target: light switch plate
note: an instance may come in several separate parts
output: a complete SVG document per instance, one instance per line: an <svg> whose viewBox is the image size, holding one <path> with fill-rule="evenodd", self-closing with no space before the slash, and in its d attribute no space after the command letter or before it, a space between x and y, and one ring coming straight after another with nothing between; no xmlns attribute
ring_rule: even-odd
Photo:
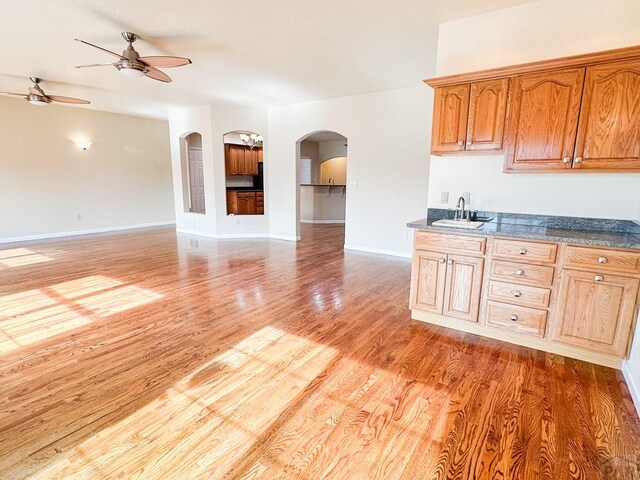
<svg viewBox="0 0 640 480"><path fill-rule="evenodd" d="M449 201L449 192L441 192L441 194L440 203L445 204L447 204Z"/></svg>
<svg viewBox="0 0 640 480"><path fill-rule="evenodd" d="M465 204L469 205L471 203L470 200L470 192L463 192L462 195L465 201Z"/></svg>

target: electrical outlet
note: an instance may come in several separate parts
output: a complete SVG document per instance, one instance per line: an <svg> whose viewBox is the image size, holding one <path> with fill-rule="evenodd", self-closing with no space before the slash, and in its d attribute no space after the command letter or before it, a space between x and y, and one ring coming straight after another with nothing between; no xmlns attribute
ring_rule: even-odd
<svg viewBox="0 0 640 480"><path fill-rule="evenodd" d="M445 204L447 204L449 201L449 192L441 192L441 194L440 203Z"/></svg>
<svg viewBox="0 0 640 480"><path fill-rule="evenodd" d="M240 225L240 219L236 219L235 221L235 225L238 226Z"/></svg>
<svg viewBox="0 0 640 480"><path fill-rule="evenodd" d="M471 203L470 200L470 192L463 192L462 195L465 201L465 204L468 205Z"/></svg>
<svg viewBox="0 0 640 480"><path fill-rule="evenodd" d="M76 216L76 220L79 221L83 220L82 219L82 218L81 214L77 214Z"/></svg>
<svg viewBox="0 0 640 480"><path fill-rule="evenodd" d="M401 231L401 238L406 239L408 238L408 233L406 228Z"/></svg>
<svg viewBox="0 0 640 480"><path fill-rule="evenodd" d="M349 182L349 186L353 188L358 188L359 186L359 182L355 180L353 180Z"/></svg>

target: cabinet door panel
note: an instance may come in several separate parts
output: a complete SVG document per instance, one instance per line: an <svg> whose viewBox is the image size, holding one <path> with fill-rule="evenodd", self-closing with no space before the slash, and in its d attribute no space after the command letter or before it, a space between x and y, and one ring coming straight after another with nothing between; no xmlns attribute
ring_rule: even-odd
<svg viewBox="0 0 640 480"><path fill-rule="evenodd" d="M435 92L431 150L434 154L440 153L465 151L465 143L468 113L470 84L438 87Z"/></svg>
<svg viewBox="0 0 640 480"><path fill-rule="evenodd" d="M258 175L258 149L245 149L244 168L244 175Z"/></svg>
<svg viewBox="0 0 640 480"><path fill-rule="evenodd" d="M478 322L478 315L482 277L482 272L484 260L479 258L456 255L449 255L448 259L443 312L444 315L458 318L474 322Z"/></svg>
<svg viewBox="0 0 640 480"><path fill-rule="evenodd" d="M469 114L467 132L466 151L472 151L501 150L503 146L503 137L504 133L509 79L501 79L472 83L470 89Z"/></svg>
<svg viewBox="0 0 640 480"><path fill-rule="evenodd" d="M633 318L638 287L640 281L636 279L605 274L564 270L562 276L559 310L554 331L554 340L600 352L624 356L626 352Z"/></svg>
<svg viewBox="0 0 640 480"><path fill-rule="evenodd" d="M242 145L226 144L225 147L225 157L226 175L244 175L245 165L245 149Z"/></svg>
<svg viewBox="0 0 640 480"><path fill-rule="evenodd" d="M524 75L515 78L513 96L510 106L506 138L505 171L526 170L537 170L570 169L572 165L584 75L584 68Z"/></svg>
<svg viewBox="0 0 640 480"><path fill-rule="evenodd" d="M443 310L443 302L446 272L446 254L417 250L414 255L412 273L411 298L411 308L442 314Z"/></svg>
<svg viewBox="0 0 640 480"><path fill-rule="evenodd" d="M587 169L640 169L640 60L635 60L587 67L586 78L576 148L576 157L582 160L574 164L574 168Z"/></svg>

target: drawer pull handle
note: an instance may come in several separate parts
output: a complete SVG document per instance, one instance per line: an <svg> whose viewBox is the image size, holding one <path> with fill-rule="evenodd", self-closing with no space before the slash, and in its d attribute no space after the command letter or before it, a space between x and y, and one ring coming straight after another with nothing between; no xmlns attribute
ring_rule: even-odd
<svg viewBox="0 0 640 480"><path fill-rule="evenodd" d="M521 297L522 293L519 291L512 291L513 296L517 298Z"/></svg>
<svg viewBox="0 0 640 480"><path fill-rule="evenodd" d="M518 270L514 273L518 276L524 276L524 270Z"/></svg>
<svg viewBox="0 0 640 480"><path fill-rule="evenodd" d="M599 257L598 259L598 263L601 264L606 264L608 261L609 260L605 257Z"/></svg>
<svg viewBox="0 0 640 480"><path fill-rule="evenodd" d="M599 275L595 275L594 279L596 283L597 282L602 282L604 280L603 276Z"/></svg>
<svg viewBox="0 0 640 480"><path fill-rule="evenodd" d="M446 259L445 258L441 258L439 261L440 264L444 264L446 263Z"/></svg>
<svg viewBox="0 0 640 480"><path fill-rule="evenodd" d="M465 141L463 140L459 140L458 143L458 145L463 146L465 143Z"/></svg>
<svg viewBox="0 0 640 480"><path fill-rule="evenodd" d="M525 255L527 254L527 250L525 248L521 248L519 252L520 255Z"/></svg>
<svg viewBox="0 0 640 480"><path fill-rule="evenodd" d="M518 316L514 314L513 313L510 317L511 322L512 321L516 321L518 320Z"/></svg>
<svg viewBox="0 0 640 480"><path fill-rule="evenodd" d="M450 259L450 260L447 261L448 266L449 265L453 265L454 263L454 261Z"/></svg>

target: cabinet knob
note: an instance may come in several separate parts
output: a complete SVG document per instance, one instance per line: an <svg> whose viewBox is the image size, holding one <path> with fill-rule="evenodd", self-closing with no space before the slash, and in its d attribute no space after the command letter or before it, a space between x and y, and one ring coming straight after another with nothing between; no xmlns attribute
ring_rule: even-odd
<svg viewBox="0 0 640 480"><path fill-rule="evenodd" d="M446 263L446 259L445 258L441 258L439 261L440 264L442 264Z"/></svg>
<svg viewBox="0 0 640 480"><path fill-rule="evenodd" d="M598 263L603 264L607 263L608 261L609 260L605 257L599 257L598 259Z"/></svg>
<svg viewBox="0 0 640 480"><path fill-rule="evenodd" d="M513 296L517 298L521 297L522 293L522 292L515 290L517 291L512 291Z"/></svg>
<svg viewBox="0 0 640 480"><path fill-rule="evenodd" d="M597 282L602 282L604 278L603 277L602 275L595 275L594 279L596 283Z"/></svg>
<svg viewBox="0 0 640 480"><path fill-rule="evenodd" d="M520 255L525 255L527 254L527 250L523 248L521 248L519 252Z"/></svg>
<svg viewBox="0 0 640 480"><path fill-rule="evenodd" d="M514 314L513 313L510 317L511 322L512 321L516 321L518 320L518 316Z"/></svg>
<svg viewBox="0 0 640 480"><path fill-rule="evenodd" d="M577 157L574 159L574 163L581 163L583 160L583 158L581 157Z"/></svg>
<svg viewBox="0 0 640 480"><path fill-rule="evenodd" d="M518 270L514 273L518 276L523 276L525 272L523 271L525 270Z"/></svg>
<svg viewBox="0 0 640 480"><path fill-rule="evenodd" d="M571 158L569 157L564 157L562 160L563 163L566 164L571 163Z"/></svg>
<svg viewBox="0 0 640 480"><path fill-rule="evenodd" d="M458 143L458 145L463 146L465 142L463 141L465 140L459 140Z"/></svg>
<svg viewBox="0 0 640 480"><path fill-rule="evenodd" d="M447 261L448 266L449 265L453 265L454 261L450 259L450 260Z"/></svg>

